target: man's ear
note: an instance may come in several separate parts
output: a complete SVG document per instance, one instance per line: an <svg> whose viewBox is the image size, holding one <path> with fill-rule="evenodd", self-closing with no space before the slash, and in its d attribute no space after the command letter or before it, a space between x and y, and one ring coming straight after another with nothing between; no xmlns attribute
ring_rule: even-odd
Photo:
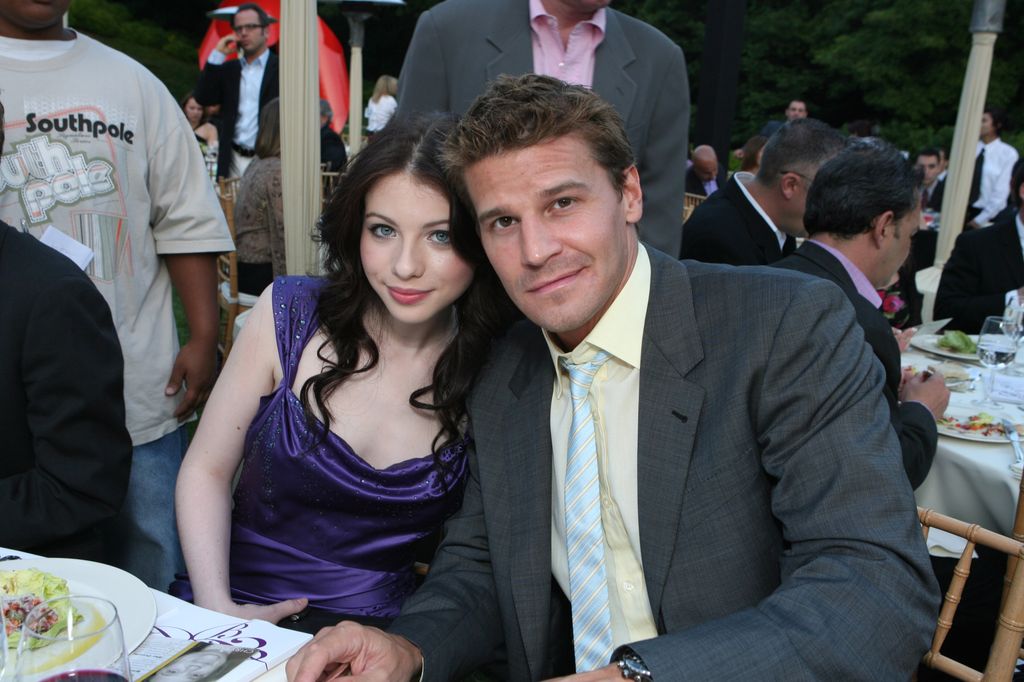
<svg viewBox="0 0 1024 682"><path fill-rule="evenodd" d="M801 177L794 173L784 173L779 181L780 188L783 195L787 200L791 200L799 190L802 179Z"/></svg>
<svg viewBox="0 0 1024 682"><path fill-rule="evenodd" d="M625 211L627 223L631 224L635 224L639 222L642 216L643 210L643 196L638 171L634 164L624 171L624 181L622 189L622 194L625 207Z"/></svg>
<svg viewBox="0 0 1024 682"><path fill-rule="evenodd" d="M872 219L870 232L872 243L879 247L882 245L887 236L891 237L895 227L894 212L890 210L876 216Z"/></svg>

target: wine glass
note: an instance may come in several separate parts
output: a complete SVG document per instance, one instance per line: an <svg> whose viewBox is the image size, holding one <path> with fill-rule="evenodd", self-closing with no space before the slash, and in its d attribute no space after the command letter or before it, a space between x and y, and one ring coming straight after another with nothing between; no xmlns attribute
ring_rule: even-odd
<svg viewBox="0 0 1024 682"><path fill-rule="evenodd" d="M981 364L988 368L987 376L983 382L983 399L974 401L978 405L988 403L990 393L994 379L994 370L999 369L1004 369L1014 362L1017 347L1016 328L1003 317L991 316L985 319L980 332L977 347L978 356Z"/></svg>
<svg viewBox="0 0 1024 682"><path fill-rule="evenodd" d="M15 675L17 682L131 682L121 625L115 605L103 598L87 596L69 596L54 598L40 603L31 610L23 623L15 667Z"/></svg>
<svg viewBox="0 0 1024 682"><path fill-rule="evenodd" d="M3 678L6 667L8 652L8 645L6 627L6 603L4 597L0 593L0 678Z"/></svg>

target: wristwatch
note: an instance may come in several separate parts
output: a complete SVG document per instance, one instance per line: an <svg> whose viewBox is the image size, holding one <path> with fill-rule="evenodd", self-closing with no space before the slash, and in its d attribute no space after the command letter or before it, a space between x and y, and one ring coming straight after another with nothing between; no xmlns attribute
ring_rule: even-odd
<svg viewBox="0 0 1024 682"><path fill-rule="evenodd" d="M643 662L642 658L632 650L627 648L622 648L619 653L617 664L624 679L632 680L635 682L653 682L653 675Z"/></svg>

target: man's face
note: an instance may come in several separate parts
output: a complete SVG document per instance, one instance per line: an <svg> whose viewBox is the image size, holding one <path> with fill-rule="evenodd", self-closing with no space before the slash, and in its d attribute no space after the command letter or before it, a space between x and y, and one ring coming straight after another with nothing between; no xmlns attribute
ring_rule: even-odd
<svg viewBox="0 0 1024 682"><path fill-rule="evenodd" d="M694 172L699 179L703 182L708 182L716 177L718 172L718 166L717 159L710 157L700 157L694 158L693 165Z"/></svg>
<svg viewBox="0 0 1024 682"><path fill-rule="evenodd" d="M980 137L984 138L988 137L992 137L996 135L996 131L990 113L983 113L981 121Z"/></svg>
<svg viewBox="0 0 1024 682"><path fill-rule="evenodd" d="M878 281L871 282L877 287L882 288L888 284L909 255L913 236L917 233L921 223L921 211L918 205L912 210L890 226L890 231L881 253L882 260L880 264Z"/></svg>
<svg viewBox="0 0 1024 682"><path fill-rule="evenodd" d="M563 348L574 348L593 329L627 281L639 247L635 226L642 213L642 194L635 166L626 171L622 196L613 186L607 170L594 160L586 143L574 136L565 136L527 148L492 156L467 167L465 182L477 216L482 243L490 261L513 301L530 320L557 336Z"/></svg>
<svg viewBox="0 0 1024 682"><path fill-rule="evenodd" d="M930 155L919 155L916 163L916 167L923 175L923 186L930 187L936 180L941 170L941 165L939 157Z"/></svg>
<svg viewBox="0 0 1024 682"><path fill-rule="evenodd" d="M787 120L793 120L807 117L807 110L806 105L803 101L796 100L791 101L785 112Z"/></svg>
<svg viewBox="0 0 1024 682"><path fill-rule="evenodd" d="M238 39L238 44L245 53L258 55L266 45L267 37L267 27L262 26L259 14L254 10L241 10L234 15L233 27Z"/></svg>
<svg viewBox="0 0 1024 682"><path fill-rule="evenodd" d="M0 36L22 39L59 39L63 31L62 19L67 10L71 0L0 0Z"/></svg>

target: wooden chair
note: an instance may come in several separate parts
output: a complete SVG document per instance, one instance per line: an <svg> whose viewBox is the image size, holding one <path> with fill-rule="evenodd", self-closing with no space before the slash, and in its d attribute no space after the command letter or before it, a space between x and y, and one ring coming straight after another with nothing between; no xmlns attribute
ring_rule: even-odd
<svg viewBox="0 0 1024 682"><path fill-rule="evenodd" d="M218 286L217 291L218 305L225 315L226 319L221 329L218 342L218 348L222 356L222 360L226 360L233 344L235 320L239 313L255 305L257 297L238 292L238 264L236 251L219 254L217 261L217 270ZM233 241L236 236L234 217L235 202L240 178L222 178L218 181L217 192Z"/></svg>
<svg viewBox="0 0 1024 682"><path fill-rule="evenodd" d="M699 206L708 197L687 192L684 197L684 207L682 220L684 224L698 205Z"/></svg>
<svg viewBox="0 0 1024 682"><path fill-rule="evenodd" d="M952 580L944 597L931 647L922 660L924 665L964 681L1011 681L1017 660L1022 655L1021 645L1024 634L1024 564L1017 560L1024 555L1024 543L985 529L938 513L930 509L918 508L918 513L926 539L930 528L938 528L968 541L957 563ZM995 635L984 672L976 670L942 654L941 649L952 623L971 569L971 560L976 544L1007 554L1012 562L1012 569L1008 568L1009 581L1006 586Z"/></svg>
<svg viewBox="0 0 1024 682"><path fill-rule="evenodd" d="M341 173L337 171L326 171L325 164L321 164L321 188L322 192L321 197L321 210L326 203L337 184L340 177Z"/></svg>

